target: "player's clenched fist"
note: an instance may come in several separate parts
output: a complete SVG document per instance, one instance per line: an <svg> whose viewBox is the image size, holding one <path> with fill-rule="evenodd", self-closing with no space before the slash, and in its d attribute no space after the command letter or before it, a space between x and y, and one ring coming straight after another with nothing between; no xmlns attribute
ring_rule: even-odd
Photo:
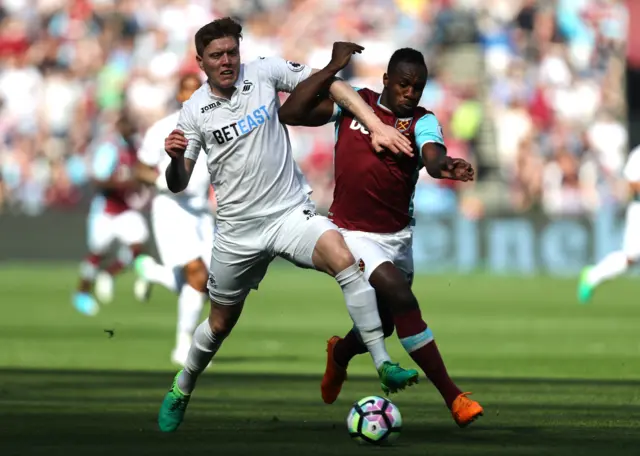
<svg viewBox="0 0 640 456"><path fill-rule="evenodd" d="M475 172L471 164L460 158L453 158L446 156L443 165L443 177L454 180L465 182L474 180Z"/></svg>
<svg viewBox="0 0 640 456"><path fill-rule="evenodd" d="M348 65L352 55L356 53L361 53L365 48L355 43L347 42L336 42L333 44L332 57L328 67L332 68L336 73Z"/></svg>
<svg viewBox="0 0 640 456"><path fill-rule="evenodd" d="M184 132L178 129L174 129L166 139L165 137L165 150L167 154L173 158L183 157L186 150L188 144L188 140L184 137Z"/></svg>

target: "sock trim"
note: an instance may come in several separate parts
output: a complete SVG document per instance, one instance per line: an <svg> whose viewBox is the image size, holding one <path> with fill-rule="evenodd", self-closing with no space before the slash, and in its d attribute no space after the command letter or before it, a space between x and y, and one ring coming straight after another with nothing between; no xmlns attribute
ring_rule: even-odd
<svg viewBox="0 0 640 456"><path fill-rule="evenodd" d="M425 330L415 335L403 338L400 341L404 349L409 353L416 351L430 343L434 340L433 334L430 328L426 328Z"/></svg>

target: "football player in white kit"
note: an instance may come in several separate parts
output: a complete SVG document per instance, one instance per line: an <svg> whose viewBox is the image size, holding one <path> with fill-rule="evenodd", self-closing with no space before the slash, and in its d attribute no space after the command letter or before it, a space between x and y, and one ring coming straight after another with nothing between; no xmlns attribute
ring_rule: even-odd
<svg viewBox="0 0 640 456"><path fill-rule="evenodd" d="M628 183L632 198L627 208L622 249L606 255L597 265L585 267L581 275L577 291L579 303L586 304L591 300L597 286L606 281L621 275L632 265L640 260L640 146L636 146L630 153L623 172L624 177Z"/></svg>
<svg viewBox="0 0 640 456"><path fill-rule="evenodd" d="M185 367L177 375L161 406L158 419L160 430L167 432L175 431L182 421L198 376L211 360L238 320L246 298L251 289L257 289L271 261L279 255L301 267L318 269L335 277L343 292L349 313L373 359L383 386L393 392L417 381L418 371L403 369L392 363L385 349L381 321L378 313L375 293L363 275L364 265L351 254L336 226L325 217L318 215L309 197L311 190L293 159L286 127L278 121L279 91L290 92L313 72L310 67L277 58L261 59L241 65L239 44L242 27L230 18L223 18L203 26L195 36L198 63L209 79L183 106L177 127L165 141L165 149L172 159L166 173L169 190L177 193L186 187L201 149L205 151L211 181L216 193L218 208L208 285L211 302L209 318L196 329ZM347 83L336 80L330 87L331 96L342 106L352 111L371 133L374 149L380 152L385 146L396 153L412 154L411 142L393 127L385 125ZM346 66L352 54L363 50L358 45L340 43L334 47L330 65L340 68Z"/></svg>
<svg viewBox="0 0 640 456"><path fill-rule="evenodd" d="M157 193L152 202L151 221L157 248L162 264L158 264L153 258L147 255L140 255L135 262L136 273L148 282L160 284L179 295L176 343L171 355L172 362L183 366L186 360L193 333L199 321L206 295L208 272L213 234L213 219L208 206L209 176L205 159L196 163L189 184L185 190L176 194L169 192L164 172L172 159L164 152L164 139L175 127L178 121L179 110L154 123L147 131L137 155L138 161L136 173L139 180L156 187ZM194 73L187 73L180 78L176 99L182 104L202 85L200 75ZM179 226L180 235L176 236L176 226Z"/></svg>

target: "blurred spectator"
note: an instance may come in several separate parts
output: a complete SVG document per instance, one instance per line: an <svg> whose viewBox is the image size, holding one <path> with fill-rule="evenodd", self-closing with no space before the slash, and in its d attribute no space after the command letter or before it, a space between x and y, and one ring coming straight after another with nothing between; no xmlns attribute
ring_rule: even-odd
<svg viewBox="0 0 640 456"><path fill-rule="evenodd" d="M481 28L489 79L491 86L489 103L496 130L498 160L514 191L512 200L517 210L525 210L536 205L539 198L545 211L555 214L582 214L596 210L604 201L613 202L610 197L619 193L615 189L626 157L627 135L624 120L623 48L627 24L626 8L621 0L559 0L555 2L532 0L495 0L484 10Z"/></svg>
<svg viewBox="0 0 640 456"><path fill-rule="evenodd" d="M421 103L439 116L450 153L480 164L482 159L478 144L484 117L494 121L496 134L495 149L505 186L513 190L512 207L520 211L539 206L553 212L581 213L618 198L617 181L625 156L627 136L623 126L624 98L621 88L627 11L622 1L608 0L294 0L10 0L0 8L0 207L36 214L49 207L72 208L88 190L88 162L92 140L113 126L114 114L124 102L138 115L141 135L150 124L174 108L175 81L182 72L196 69L193 35L199 27L217 17L234 14L244 25L243 58L246 62L261 56L278 55L322 68L329 60L333 40L352 40L366 47L341 74L354 85L380 90L389 57L397 47L412 46L426 53L430 75ZM323 210L332 202L333 129L329 126L321 128L290 128L295 157L314 188L313 198ZM429 212L449 212L465 206L474 214L482 213L477 201L458 195L464 187L430 179L422 173L416 194L416 208ZM449 46L475 42L481 46L486 69L486 100L481 100L481 87L460 80L458 71L439 59Z"/></svg>
<svg viewBox="0 0 640 456"><path fill-rule="evenodd" d="M324 66L330 59L332 42L339 39L356 41L366 46L366 55L358 58L342 73L356 85L365 85L380 90L388 59L396 48L409 45L424 49L429 42L442 41L438 36L452 35L448 26L460 16L451 1L381 0L232 0L121 0L115 1L93 0L10 0L0 10L0 173L2 184L0 206L36 215L48 207L72 208L87 190L87 169L92 140L112 127L115 112L125 103L138 115L141 132L175 106L173 91L178 75L183 71L196 69L193 36L198 28L216 17L232 14L242 20L244 27L243 57L247 62L260 56L279 55L318 67ZM328 207L332 200L333 128L329 126L323 128L292 128L291 135L295 156L315 189L314 198L322 208ZM471 96L460 96L455 87L445 84L433 73L424 100L445 119L453 119L455 139L465 151L478 130L478 104L467 102ZM431 28L422 27L428 20L438 24Z"/></svg>

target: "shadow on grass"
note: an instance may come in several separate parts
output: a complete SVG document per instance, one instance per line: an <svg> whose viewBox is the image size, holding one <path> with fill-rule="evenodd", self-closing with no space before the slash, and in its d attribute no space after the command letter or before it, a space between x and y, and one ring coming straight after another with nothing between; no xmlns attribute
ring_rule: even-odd
<svg viewBox="0 0 640 456"><path fill-rule="evenodd" d="M639 381L550 379L466 378L459 380L479 392L487 413L479 422L464 430L456 428L436 395L425 400L415 388L397 398L405 421L402 435L397 445L383 450L357 446L348 439L343 422L351 402L343 397L333 407L322 404L318 396L318 376L311 375L215 374L202 377L183 426L176 434L161 434L155 422L159 404L171 381L171 372L0 370L0 455L110 455L117 454L182 455L203 453L225 455L290 455L294 456L370 454L372 450L404 455L570 455L575 452L581 455L639 455L640 405L607 405L607 400L593 401L594 394L602 394L621 404L640 387ZM372 378L353 376L345 387L344 397L354 391L369 391L376 385Z"/></svg>

